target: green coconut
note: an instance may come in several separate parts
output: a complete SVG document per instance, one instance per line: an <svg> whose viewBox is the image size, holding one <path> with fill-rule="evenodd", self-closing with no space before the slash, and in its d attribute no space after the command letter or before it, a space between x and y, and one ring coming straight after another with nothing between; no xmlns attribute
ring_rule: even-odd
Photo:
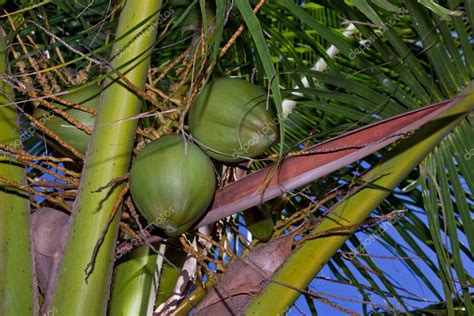
<svg viewBox="0 0 474 316"><path fill-rule="evenodd" d="M276 218L280 217L279 213L283 210L289 199L284 195L281 196L266 202L260 205L253 207L242 212L245 222L247 228L254 238L261 241L268 241L272 236L274 229L274 223L272 214L277 214Z"/></svg>
<svg viewBox="0 0 474 316"><path fill-rule="evenodd" d="M89 140L91 136L75 126L60 116L56 115L50 115L47 111L37 108L34 113L34 117L40 120L43 118L45 126L56 134L66 143L72 146L80 153L85 154L87 151ZM99 85L91 85L73 92L60 97L61 98L72 103L84 106L93 110L97 110L99 103L101 89ZM70 116L83 124L92 130L95 122L95 115L76 109L71 108L58 103L54 103L55 106L65 112ZM63 150L54 145L52 146L62 152Z"/></svg>
<svg viewBox="0 0 474 316"><path fill-rule="evenodd" d="M223 78L215 81L206 86L198 96L190 111L189 118L189 124L192 136L196 139L209 156L218 160L226 162L236 162L261 155L274 143L278 136L277 129L278 121L271 106L267 106L267 92L262 88L240 79Z"/></svg>
<svg viewBox="0 0 474 316"><path fill-rule="evenodd" d="M185 142L181 135L168 135L160 138L147 145L137 156L133 163L130 174L130 190L134 201L140 213L151 223L163 229L169 236L177 236L187 231L203 214L209 206L214 194L216 183L213 167L211 161L199 147L189 141Z"/></svg>
<svg viewBox="0 0 474 316"><path fill-rule="evenodd" d="M271 211L266 209L262 206L258 206L244 211L243 215L247 228L254 238L263 241L268 241L271 237L273 232L274 224Z"/></svg>

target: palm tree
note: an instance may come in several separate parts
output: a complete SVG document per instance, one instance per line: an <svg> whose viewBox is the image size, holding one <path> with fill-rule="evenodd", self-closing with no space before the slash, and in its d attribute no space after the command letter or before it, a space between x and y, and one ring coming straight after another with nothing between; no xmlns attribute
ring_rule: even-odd
<svg viewBox="0 0 474 316"><path fill-rule="evenodd" d="M0 139L0 315L98 315L237 314L262 315L339 312L349 314L474 314L472 264L474 249L473 201L474 183L474 149L472 125L474 62L473 32L474 2L469 1L290 1L119 0L20 1L5 4L2 16ZM269 104L274 107L280 139L260 157L232 164L213 161L218 185L211 207L186 234L171 238L139 214L129 191L129 169L138 153L149 143L168 134L180 134L188 141L198 143L190 134L188 114L201 90L218 77L236 77L267 88ZM84 151L75 145L77 134L68 134L73 129L89 142ZM89 98L76 99L72 96L85 95ZM348 288L353 297L342 294Z"/></svg>

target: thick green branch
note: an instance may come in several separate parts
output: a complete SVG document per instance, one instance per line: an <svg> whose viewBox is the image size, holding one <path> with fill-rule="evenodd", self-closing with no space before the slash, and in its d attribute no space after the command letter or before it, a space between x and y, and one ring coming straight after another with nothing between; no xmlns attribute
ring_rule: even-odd
<svg viewBox="0 0 474 316"><path fill-rule="evenodd" d="M115 216L102 242L90 274L86 280L86 273L93 256L94 248L105 227L122 187L118 185L98 192L96 190L113 179L124 175L128 169L138 120L131 118L140 113L141 99L127 88L122 81L113 77L106 82L107 86L102 95L95 126L86 159L78 196L74 206L74 213L55 292L48 310L57 311L58 315L105 315L113 264L113 256L118 228L119 216ZM113 67L120 70L132 84L140 88L144 87L150 60L151 51L156 35L156 18L161 7L161 0L130 0L125 2L115 37L120 38L112 48L116 56L112 63Z"/></svg>
<svg viewBox="0 0 474 316"><path fill-rule="evenodd" d="M30 238L29 220L30 212L28 196L16 189L0 182L0 315L33 315L36 308L35 298L36 288L33 279L33 265ZM21 146L20 136L17 128L18 122L15 106L10 104L14 91L2 81L0 85L0 143L12 149L20 149L15 147ZM23 167L8 157L5 152L0 150L0 177L19 183L26 183L26 175ZM0 76L5 77L7 68L6 54L4 50L4 40L0 29Z"/></svg>

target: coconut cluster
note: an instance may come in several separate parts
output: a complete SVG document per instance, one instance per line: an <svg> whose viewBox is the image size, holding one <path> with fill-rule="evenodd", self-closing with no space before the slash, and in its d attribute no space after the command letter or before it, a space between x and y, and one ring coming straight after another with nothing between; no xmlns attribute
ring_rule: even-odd
<svg viewBox="0 0 474 316"><path fill-rule="evenodd" d="M275 116L265 90L246 81L238 79L222 78L208 84L197 97L189 113L188 121L193 141L185 139L180 135L172 135L164 136L146 145L133 162L130 174L130 189L132 197L140 213L152 224L162 229L170 236L177 236L187 231L207 210L213 198L216 186L216 181L213 164L210 158L226 163L234 163L262 155L277 139L277 127L275 123ZM56 133L66 142L82 153L86 152L90 136L61 117L55 116L46 121L46 127ZM100 86L90 86L75 93L69 94L63 99L96 110L99 102ZM92 114L58 105L57 106L73 118L91 128L95 119ZM46 113L39 109L34 115L39 118Z"/></svg>

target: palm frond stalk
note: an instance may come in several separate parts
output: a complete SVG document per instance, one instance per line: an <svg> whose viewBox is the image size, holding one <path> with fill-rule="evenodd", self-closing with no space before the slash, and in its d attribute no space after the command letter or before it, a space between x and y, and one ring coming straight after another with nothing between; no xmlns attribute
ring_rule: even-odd
<svg viewBox="0 0 474 316"><path fill-rule="evenodd" d="M163 256L159 254L164 254L164 244L159 247L158 254L154 252L147 244L136 249L128 256L125 261L117 265L114 272L114 276L109 307L109 315L150 315L153 311L158 288L159 276L162 269L163 261Z"/></svg>
<svg viewBox="0 0 474 316"><path fill-rule="evenodd" d="M17 187L26 185L26 176L24 168L8 155L22 148L18 125L18 120L15 106L13 102L13 90L3 80L0 84L0 144L4 147L0 151L0 286L0 315L31 315L35 313L37 308L36 300L36 285L34 281L34 275L29 225L30 221L30 209L28 195ZM2 28L0 31L0 76L7 78L7 62L5 50L5 41Z"/></svg>
<svg viewBox="0 0 474 316"><path fill-rule="evenodd" d="M72 222L59 274L55 293L48 309L56 311L61 315L103 315L106 310L114 256L115 242L118 230L119 211L116 204L124 187L120 183L97 193L97 190L112 180L126 174L129 166L137 124L137 120L132 118L141 112L141 99L127 88L126 84L115 76L111 76L102 95L93 135L89 145L78 196L75 202ZM117 41L112 50L115 57L110 66L123 73L132 84L143 89L150 61L151 49L155 40L157 23L153 23L161 7L161 0L147 0L143 1L126 1L121 13L116 35ZM101 236L106 229L105 236ZM100 246L96 252L96 245Z"/></svg>

